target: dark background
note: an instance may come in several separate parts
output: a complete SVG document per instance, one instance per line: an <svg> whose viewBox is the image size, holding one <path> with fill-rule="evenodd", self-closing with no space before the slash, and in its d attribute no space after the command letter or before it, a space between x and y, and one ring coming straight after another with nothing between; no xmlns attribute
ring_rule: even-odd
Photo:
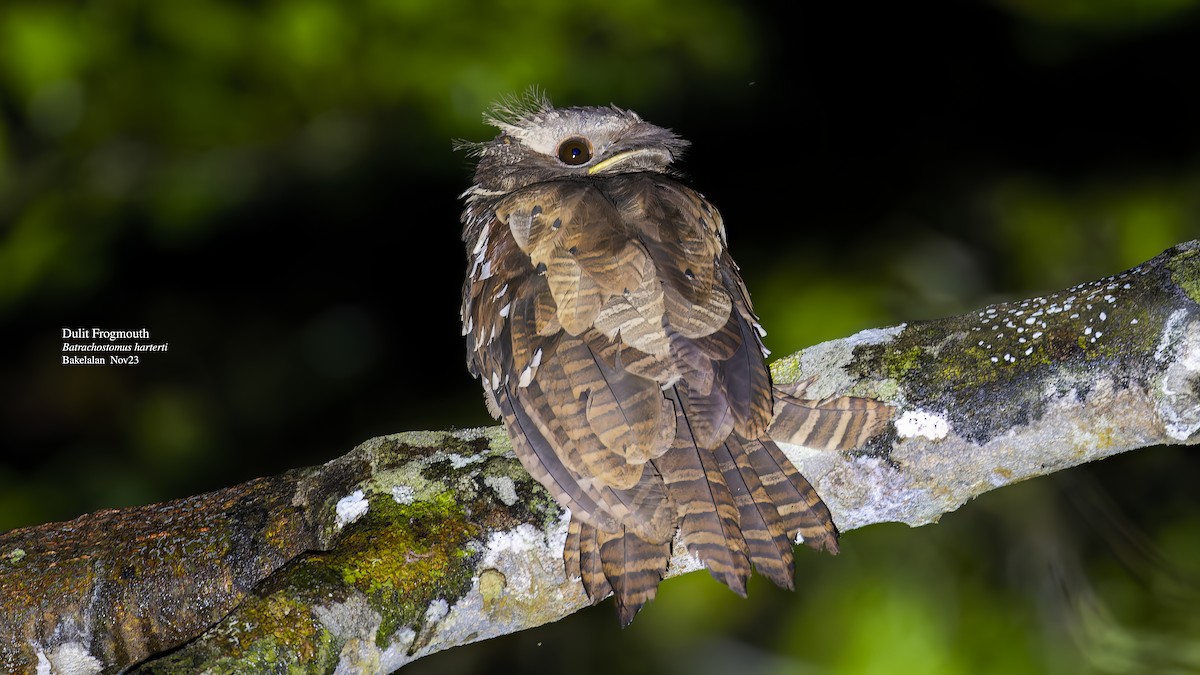
<svg viewBox="0 0 1200 675"><path fill-rule="evenodd" d="M332 459L375 434L492 424L465 366L457 312L465 263L456 196L470 184L471 164L449 141L492 137L479 118L489 102L537 83L560 105L617 103L694 142L681 168L724 213L730 242L777 355L871 327L952 314L1116 273L1200 233L1200 14L1193 0L795 3L589 1L528 3L295 1L222 3L209 0L60 2L7 1L0 12L0 529L64 519L96 509L165 500ZM1158 447L997 491L923 529L884 524L847 534L839 559L800 554L796 595L756 581L746 602L700 573L670 581L629 630L619 631L610 602L545 628L420 660L413 672L488 672L502 667L607 672L1199 672L1197 459L1186 449ZM144 355L138 367L61 366L63 328L148 329L170 352Z"/></svg>

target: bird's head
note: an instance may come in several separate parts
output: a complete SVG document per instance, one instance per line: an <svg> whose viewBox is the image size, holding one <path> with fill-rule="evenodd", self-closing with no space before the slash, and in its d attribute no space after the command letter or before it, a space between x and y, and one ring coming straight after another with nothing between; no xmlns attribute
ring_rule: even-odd
<svg viewBox="0 0 1200 675"><path fill-rule="evenodd" d="M495 139L482 143L467 143L460 146L479 156L475 179L475 188L490 193L505 193L543 181L572 177L582 178L633 172L669 172L671 163L681 155L688 143L669 130L643 121L636 113L613 106L554 108L545 97L534 94L517 101L498 103L484 120L502 131Z"/></svg>

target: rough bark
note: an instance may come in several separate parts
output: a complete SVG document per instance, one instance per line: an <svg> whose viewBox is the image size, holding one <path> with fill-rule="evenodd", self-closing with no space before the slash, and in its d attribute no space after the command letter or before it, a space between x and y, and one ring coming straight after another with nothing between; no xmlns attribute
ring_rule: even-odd
<svg viewBox="0 0 1200 675"><path fill-rule="evenodd" d="M560 565L566 516L518 464L500 427L462 431L408 433L372 439L328 464L169 503L89 514L75 520L15 530L0 535L0 671L17 673L368 672L386 673L428 653L557 620L587 604L578 581L565 579ZM850 453L784 448L824 497L843 531L886 520L925 525L990 489L1139 447L1194 443L1200 424L1200 242L1189 242L1125 273L1024 302L995 305L962 316L869 331L804 350L773 365L777 383L813 378L807 396L854 395L882 399L897 408L889 431ZM696 570L699 563L677 545L670 575Z"/></svg>

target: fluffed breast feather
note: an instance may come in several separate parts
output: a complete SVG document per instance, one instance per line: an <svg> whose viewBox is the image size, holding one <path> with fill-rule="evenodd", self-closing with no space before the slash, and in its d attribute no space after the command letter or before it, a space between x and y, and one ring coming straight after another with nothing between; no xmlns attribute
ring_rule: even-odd
<svg viewBox="0 0 1200 675"><path fill-rule="evenodd" d="M617 468L608 456L615 453L622 464L640 465L663 454L673 438L676 410L661 390L684 382L701 445L715 448L733 428L749 438L761 435L771 421L772 397L757 327L734 266L722 246L720 215L698 195L665 177L637 175L615 177L603 183L562 180L537 184L502 198L484 217L479 261L473 262L463 316L472 347L472 367L494 391L504 385L517 398L529 398L528 386L537 378L540 391L559 394L553 405L582 405L587 428L565 428L590 469L607 468L595 475L625 489L633 478L628 467Z"/></svg>
<svg viewBox="0 0 1200 675"><path fill-rule="evenodd" d="M716 577L741 594L752 565L781 586L792 587L792 541L801 536L812 547L836 550L836 530L822 501L765 434L773 417L773 395L758 324L736 267L726 251L721 215L700 195L662 173L617 174L594 180L567 178L536 183L512 192L469 200L465 216L471 257L464 295L463 318L471 370L482 379L493 412L504 419L520 461L573 516L565 556L568 573L579 575L594 602L613 590L624 623L656 592L676 530Z"/></svg>

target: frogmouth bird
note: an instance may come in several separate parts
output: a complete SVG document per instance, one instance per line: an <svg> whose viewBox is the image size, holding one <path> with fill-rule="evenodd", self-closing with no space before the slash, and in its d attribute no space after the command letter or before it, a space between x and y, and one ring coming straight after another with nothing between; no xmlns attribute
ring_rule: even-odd
<svg viewBox="0 0 1200 675"><path fill-rule="evenodd" d="M768 435L777 396L798 403L788 423L824 447L843 447L875 432L883 416L870 406L824 401L804 405L802 385L789 393L774 393L759 326L746 288L729 253L722 216L703 195L682 183L671 168L688 144L675 134L619 107L557 108L537 97L498 108L485 119L501 131L491 142L462 144L478 159L473 185L464 193L463 236L469 258L461 311L470 371L481 379L490 411L504 422L520 462L571 514L564 555L567 578L579 578L594 603L613 593L623 625L654 595L667 565L676 533L717 579L743 596L752 566L780 587L793 588L793 541L837 553L839 536L826 505Z"/></svg>

